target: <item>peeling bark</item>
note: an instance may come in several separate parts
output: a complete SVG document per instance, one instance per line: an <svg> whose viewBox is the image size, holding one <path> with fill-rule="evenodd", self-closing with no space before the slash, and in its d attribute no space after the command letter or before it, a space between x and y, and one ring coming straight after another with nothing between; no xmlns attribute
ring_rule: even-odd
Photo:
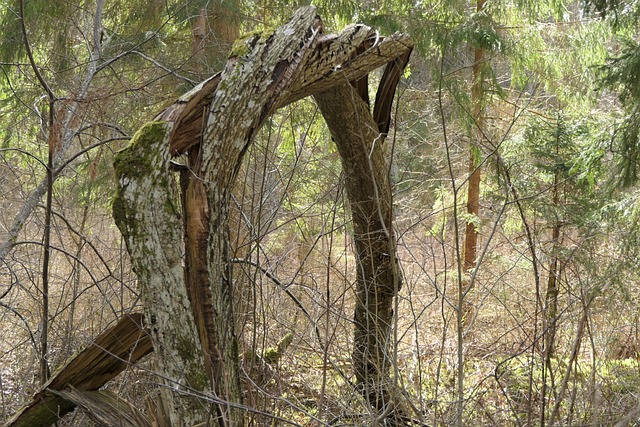
<svg viewBox="0 0 640 427"><path fill-rule="evenodd" d="M281 108L293 102L322 92L348 81L358 81L372 71L391 62L404 65L414 44L406 35L397 33L386 37L381 37L369 27L359 25L349 27L338 35L317 35L303 66L298 67L299 71L286 93L278 98L276 108ZM220 82L221 72L212 76L181 97L173 104L159 114L156 119L175 123L170 142L172 156L182 154L202 141L203 117L208 117L210 104ZM389 99L377 95L377 99Z"/></svg>
<svg viewBox="0 0 640 427"><path fill-rule="evenodd" d="M314 11L305 8L297 12L289 23L269 35L255 35L244 41L249 52L247 57L235 57L228 62L212 102L207 124L204 130L202 147L203 169L208 200L209 224L208 261L214 319L214 333L223 364L219 383L216 387L225 393L219 397L230 402L242 402L238 347L235 331L233 305L233 289L230 258L229 223L229 208L231 191L245 151L257 131L285 93L289 82L304 58L307 50L320 29L320 21ZM229 406L224 415L230 425L241 425L243 416L241 411Z"/></svg>

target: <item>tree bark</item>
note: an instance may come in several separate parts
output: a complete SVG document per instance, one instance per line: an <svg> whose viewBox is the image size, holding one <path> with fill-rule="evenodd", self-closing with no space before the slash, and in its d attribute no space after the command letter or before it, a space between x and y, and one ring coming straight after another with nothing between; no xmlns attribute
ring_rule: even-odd
<svg viewBox="0 0 640 427"><path fill-rule="evenodd" d="M458 398L456 416L456 425L461 427L465 400L464 391L464 339L466 331L475 315L475 308L466 298L474 285L473 273L476 268L478 232L477 224L479 219L481 172L481 166L477 159L484 133L484 115L482 98L484 88L482 72L485 54L484 49L476 46L474 50L474 60L472 68L471 113L475 126L472 132L472 140L469 147L467 200L466 212L468 217L465 230L463 253L462 274L462 279L458 284L458 305L456 315L457 341L457 392ZM476 13L481 12L485 6L486 0L476 0Z"/></svg>
<svg viewBox="0 0 640 427"><path fill-rule="evenodd" d="M162 122L150 122L138 131L127 148L117 154L114 163L119 185L113 204L114 218L125 239L139 283L148 327L152 334L161 381L166 386L160 389L162 405L172 425L192 425L206 421L209 415L209 408L192 391L208 391L209 385L204 366L204 361L188 299L182 266L181 241L181 223L177 201L172 193L169 168L168 136L172 125Z"/></svg>
<svg viewBox="0 0 640 427"><path fill-rule="evenodd" d="M547 394L549 387L553 390L555 388L552 363L552 359L554 355L556 334L557 330L558 300L559 293L558 282L560 271L559 253L562 222L560 217L556 217L552 229L552 236L551 257L549 265L549 272L543 310L543 330L542 334L543 342L543 354L544 360L543 368L542 385L540 391L540 400L541 404L540 417L540 425L544 427L545 423L547 400ZM552 190L552 205L556 210L560 208L560 177L558 172L555 172ZM558 148L557 145L555 154L558 155Z"/></svg>
<svg viewBox="0 0 640 427"><path fill-rule="evenodd" d="M400 283L396 261L396 247L392 224L393 215L391 186L389 179L389 167L384 157L383 142L385 135L377 131L378 127L371 114L368 105L358 94L357 90L347 83L315 96L319 106L338 148L342 162L347 193L352 214L357 265L356 305L354 315L354 340L353 361L356 378L361 391L371 405L378 410L385 408L390 401L391 396L390 371L393 361L390 354L391 332L393 316L393 300L399 289Z"/></svg>
<svg viewBox="0 0 640 427"><path fill-rule="evenodd" d="M320 28L320 20L312 9L305 8L298 11L289 22L271 34L249 36L234 57L228 62L214 96L204 133L202 146L203 170L208 200L209 222L208 262L214 318L213 325L216 339L223 366L220 383L215 386L226 392L220 397L231 402L242 402L238 347L235 331L233 305L233 287L230 257L229 224L229 210L231 191L245 152L257 131L285 93L293 75ZM240 410L229 406L225 415L231 425L241 425L243 416Z"/></svg>
<svg viewBox="0 0 640 427"><path fill-rule="evenodd" d="M474 61L472 69L472 81L471 98L472 118L475 123L474 140L471 145L469 150L468 173L469 171L467 201L467 214L474 217L466 223L464 251L464 269L466 273L474 268L476 264L477 250L477 234L476 220L479 214L479 202L481 175L480 165L477 160L477 151L483 138L484 129L484 114L482 106L483 88L483 83L482 70L485 54L484 49L477 47L474 50ZM478 0L476 10L478 13L484 8L485 0Z"/></svg>

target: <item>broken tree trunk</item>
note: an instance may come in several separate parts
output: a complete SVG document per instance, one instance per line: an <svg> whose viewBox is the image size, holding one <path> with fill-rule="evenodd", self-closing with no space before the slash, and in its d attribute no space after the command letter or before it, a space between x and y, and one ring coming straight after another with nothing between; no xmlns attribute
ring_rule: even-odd
<svg viewBox="0 0 640 427"><path fill-rule="evenodd" d="M162 404L172 425L194 425L207 420L211 408L193 392L210 390L204 364L204 360L187 294L182 265L181 245L182 231L178 203L171 187L168 139L171 125L164 122L151 122L140 129L133 138L129 146L117 154L114 162L119 185L113 204L114 218L125 239L140 286L148 326L152 334L162 386L160 390Z"/></svg>
<svg viewBox="0 0 640 427"><path fill-rule="evenodd" d="M74 408L75 404L56 393L70 387L83 391L89 391L98 390L130 365L135 363L153 350L151 339L147 331L143 327L143 319L141 313L133 313L122 318L117 324L100 334L92 344L72 358L64 367L60 368L35 396L32 401L17 412L6 422L5 427L22 427L45 426L53 425L63 416Z"/></svg>
<svg viewBox="0 0 640 427"><path fill-rule="evenodd" d="M212 77L185 95L156 118L168 124L161 129L167 153L158 148L159 137L150 138L143 144L154 145L155 155L141 144L135 156L138 160L130 164L133 173L119 163L118 168L122 196L113 213L121 218L119 225L127 237L129 251L141 277L143 298L156 308L145 308L149 314L156 313L156 337L176 341L171 336L182 333L191 345L195 336L199 344L194 350L208 353L202 360L192 361L197 372L208 372L212 390L222 402L218 409L219 425L242 425L243 421L238 345L235 332L229 234L229 208L231 191L245 151L264 122L276 109L309 95L325 91L345 81L363 78L374 69L409 53L412 45L406 36L400 35L382 38L364 25L350 26L337 36L322 36L320 20L312 7L299 9L289 22L272 33L252 34L236 42L224 71ZM179 281L177 271L155 264L164 250L174 251L179 236L169 232L170 222L178 231L171 199L160 178L163 170L167 170L167 154L176 155L189 152L191 168L196 165L196 173L184 180L184 204L187 253L187 290L194 315L188 316L183 310L188 306L182 293L186 283ZM175 352L157 351L162 372L170 379L178 373L171 370ZM173 299L160 304L166 284L151 276L151 272L170 281L181 290ZM160 165L145 171L139 169L139 164L151 154ZM165 263L176 266L175 253L163 254ZM149 199L157 198L155 202L141 201L143 184ZM206 192L206 207L193 202L201 198L202 191ZM142 212L141 203L155 207L145 216ZM193 278L207 276L207 280L192 284ZM150 182L160 182L156 187L149 188ZM390 213L384 213L385 221L390 221ZM370 265L379 261L372 259L364 262ZM389 248L383 252L393 258ZM131 212L119 207L126 204ZM389 109L389 102L379 110ZM162 222L158 220L161 214L166 216ZM154 258L149 266L149 253ZM179 329L191 321L190 327ZM201 194L192 197L192 190ZM383 315L385 319L392 314L388 312ZM175 404L171 410L181 410ZM148 125L159 127L159 122Z"/></svg>
<svg viewBox="0 0 640 427"><path fill-rule="evenodd" d="M314 11L303 9L297 12L289 22L270 35L253 35L237 44L231 58L223 72L211 104L202 139L202 168L208 201L209 223L208 264L214 317L211 335L215 337L222 363L216 388L225 392L222 397L231 402L242 402L238 346L235 331L235 318L233 308L233 288L230 258L229 213L231 191L245 152L256 133L287 91L290 82L320 29L320 21ZM237 408L229 405L224 416L231 425L242 425L243 413Z"/></svg>
<svg viewBox="0 0 640 427"><path fill-rule="evenodd" d="M81 408L96 425L101 426L136 427L152 427L150 420L134 406L114 393L109 391L81 391L69 386L67 390L53 391L54 394Z"/></svg>
<svg viewBox="0 0 640 427"><path fill-rule="evenodd" d="M357 265L356 305L354 315L354 338L353 363L355 373L360 390L372 406L379 411L385 409L390 400L391 382L390 372L393 361L391 354L391 331L393 315L393 301L400 287L400 283L396 261L396 246L393 231L393 219L392 198L388 164L384 157L383 142L386 134L379 131L367 104L350 84L344 84L315 96L319 106L338 148L342 162L346 188L353 221L354 237ZM393 91L389 94L393 99Z"/></svg>

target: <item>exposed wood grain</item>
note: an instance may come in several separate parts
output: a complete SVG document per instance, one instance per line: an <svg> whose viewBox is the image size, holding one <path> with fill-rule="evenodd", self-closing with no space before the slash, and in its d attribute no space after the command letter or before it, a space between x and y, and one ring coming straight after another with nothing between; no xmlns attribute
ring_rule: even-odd
<svg viewBox="0 0 640 427"><path fill-rule="evenodd" d="M57 391L51 391L56 395L82 408L92 421L99 425L125 427L151 427L151 423L147 417L128 402L114 393L109 391L83 391L70 387L69 389Z"/></svg>
<svg viewBox="0 0 640 427"><path fill-rule="evenodd" d="M35 427L52 425L63 415L74 409L74 404L55 394L51 391L59 391L71 386L79 390L97 390L131 365L136 363L144 356L153 351L152 340L143 325L143 317L141 313L132 313L119 320L117 324L100 334L90 345L68 361L66 365L59 369L35 396L32 401L15 414L4 426L9 427Z"/></svg>
<svg viewBox="0 0 640 427"><path fill-rule="evenodd" d="M385 74L393 74L394 70L403 69L414 44L407 35L398 33L385 37L379 36L377 32L363 25L355 25L349 27L337 35L316 36L308 50L303 66L297 68L296 75L290 77L290 86L285 88L285 92L277 101L275 108L280 108L298 100L323 92L337 85L350 81L358 81L365 78L370 72L389 63ZM174 126L170 141L170 151L173 156L179 155L201 141L204 119L209 113L209 108L221 79L221 73L218 73L198 85L158 115L155 119L173 122ZM385 90L396 87L400 74L390 84L382 86ZM380 124L388 129L388 120L381 119ZM381 113L380 118L387 116ZM323 30L318 28L319 33Z"/></svg>
<svg viewBox="0 0 640 427"><path fill-rule="evenodd" d="M373 118L377 125L379 132L386 134L388 133L391 121L391 109L399 80L408 62L411 53L411 49L387 64L377 90L374 108Z"/></svg>
<svg viewBox="0 0 640 427"><path fill-rule="evenodd" d="M174 123L170 144L170 151L172 155L177 155L185 151L194 144L200 142L201 138L204 121L208 114L208 109L221 78L221 73L217 73L201 83L182 96L175 102L156 117L156 120L162 120L169 121Z"/></svg>

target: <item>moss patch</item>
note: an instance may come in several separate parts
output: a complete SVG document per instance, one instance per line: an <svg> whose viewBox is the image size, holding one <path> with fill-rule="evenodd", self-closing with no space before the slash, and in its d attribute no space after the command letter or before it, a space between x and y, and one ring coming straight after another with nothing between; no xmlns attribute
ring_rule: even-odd
<svg viewBox="0 0 640 427"><path fill-rule="evenodd" d="M271 347L265 350L264 357L264 361L270 364L274 364L278 363L281 358L286 350L293 341L293 333L287 333L277 344L275 347Z"/></svg>
<svg viewBox="0 0 640 427"><path fill-rule="evenodd" d="M261 39L263 43L272 35L274 31L273 29L266 29L264 30L258 30L246 33L237 38L234 42L229 53L228 58L244 56L251 52L256 45Z"/></svg>
<svg viewBox="0 0 640 427"><path fill-rule="evenodd" d="M168 123L162 121L148 122L140 128L133 137L128 146L116 153L114 160L114 168L118 179L126 178L133 179L148 175L156 160L153 156L157 151L149 149L154 144L163 140L169 128Z"/></svg>
<svg viewBox="0 0 640 427"><path fill-rule="evenodd" d="M138 130L131 140L128 146L116 153L114 160L114 165L117 181L117 186L112 205L112 213L116 224L125 237L129 235L135 234L136 225L128 208L124 195L125 187L132 183L153 176L153 170L161 159L158 158L158 150L154 149L154 145L162 143L170 127L165 121L148 122ZM175 210L175 206L171 206L171 210Z"/></svg>

